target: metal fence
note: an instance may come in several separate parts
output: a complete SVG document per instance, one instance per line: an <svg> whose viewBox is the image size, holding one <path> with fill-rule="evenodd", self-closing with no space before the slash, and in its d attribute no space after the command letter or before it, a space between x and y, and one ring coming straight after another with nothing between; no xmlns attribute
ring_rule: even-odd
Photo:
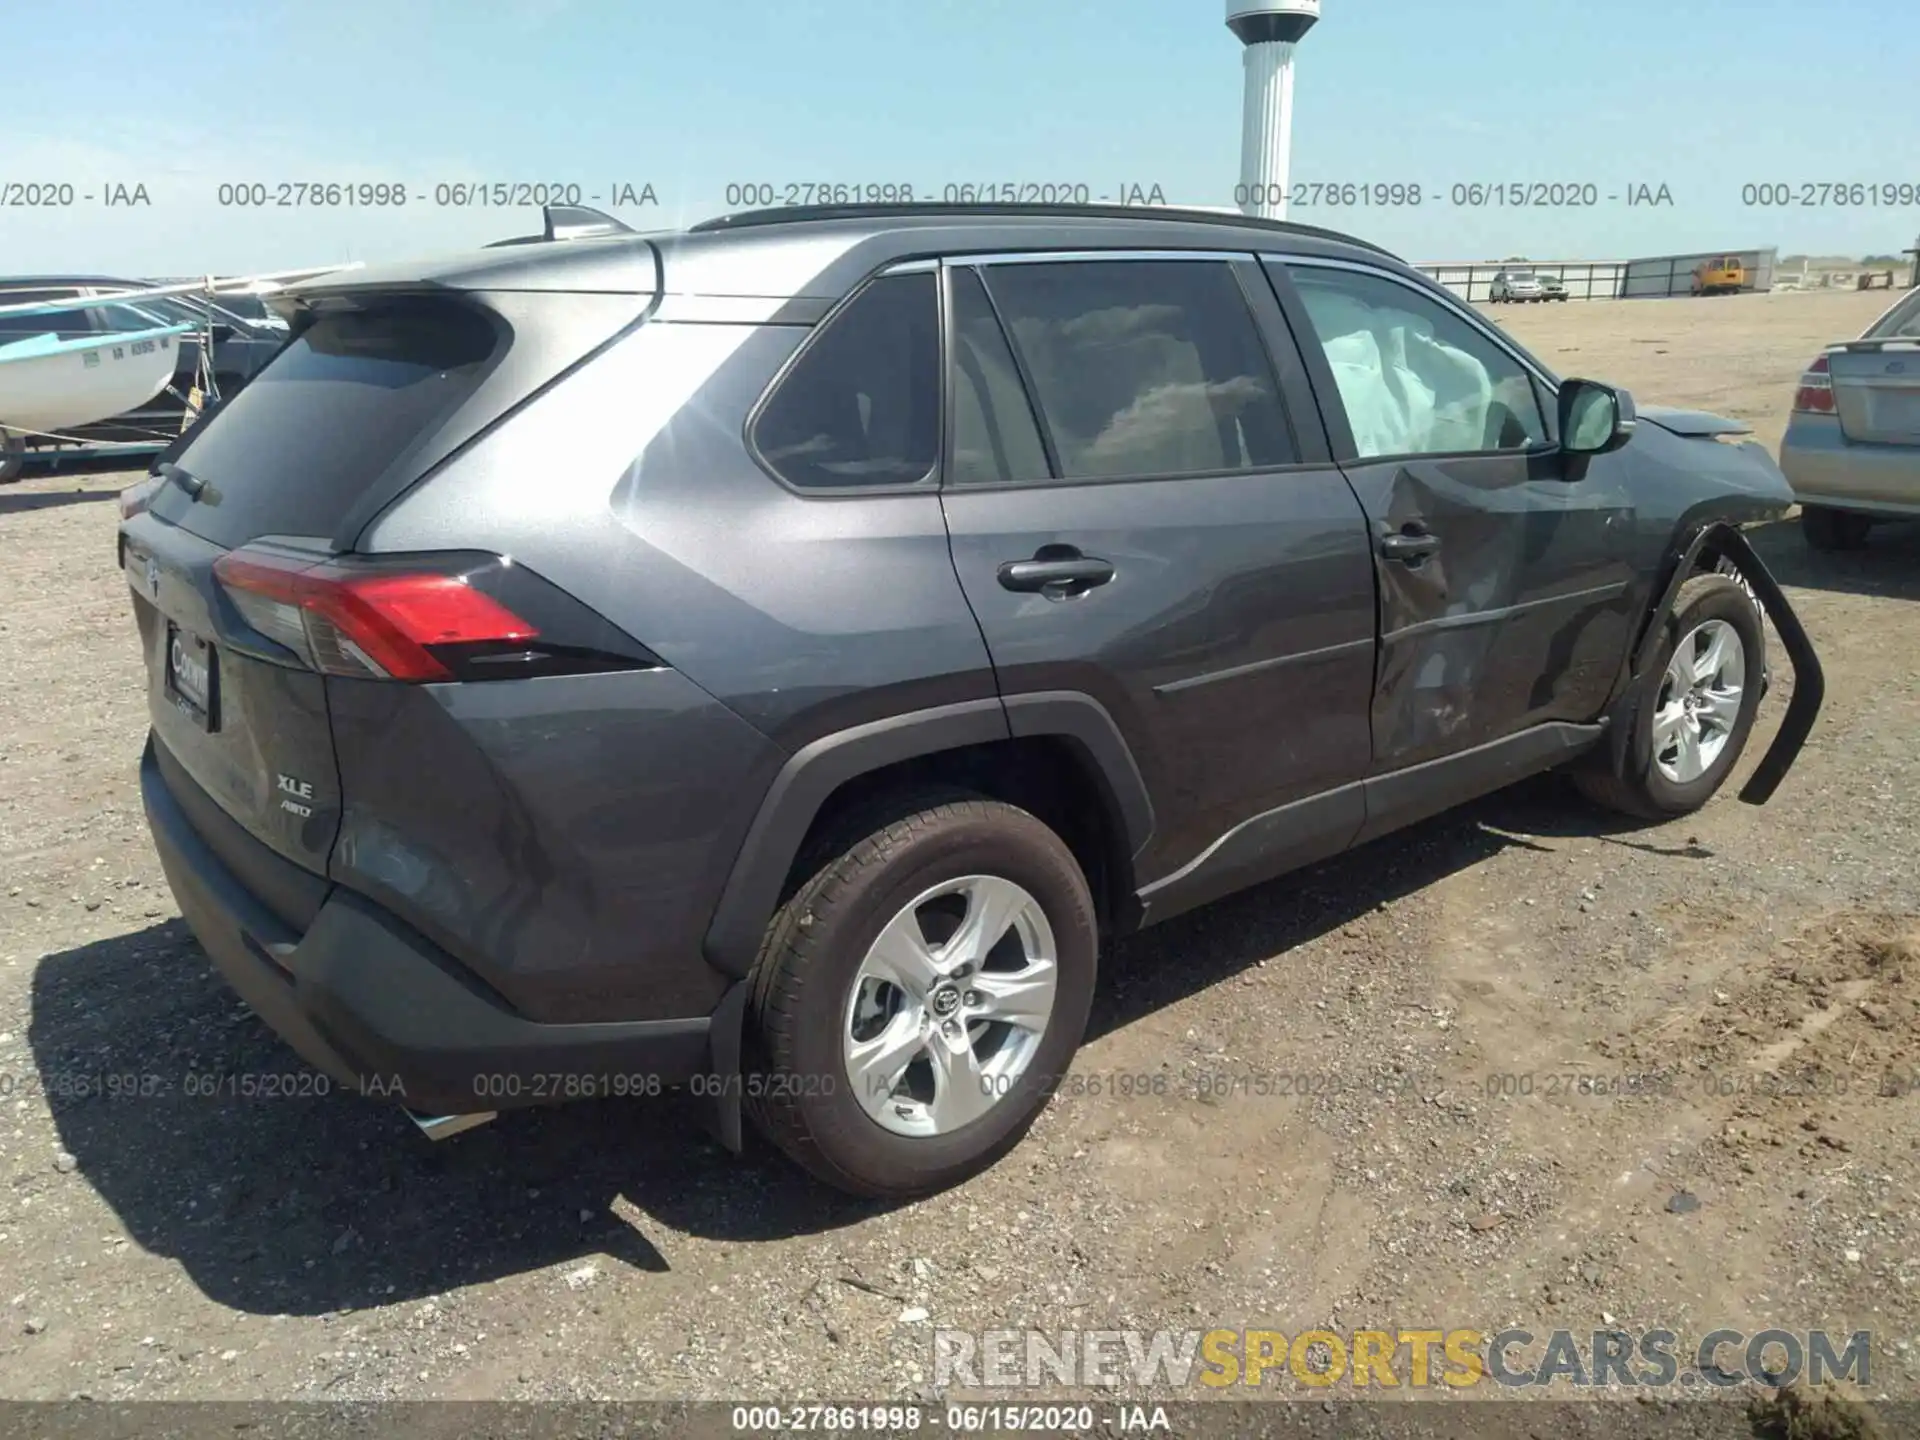
<svg viewBox="0 0 1920 1440"><path fill-rule="evenodd" d="M1694 268L1708 260L1730 254L1740 257L1748 273L1747 291L1771 290L1777 253L1773 248L1738 251L1726 250L1625 260L1600 260L1473 262L1442 262L1417 264L1417 268L1471 303L1488 302L1494 278L1503 271L1524 271L1560 279L1570 301L1658 297L1691 294Z"/></svg>

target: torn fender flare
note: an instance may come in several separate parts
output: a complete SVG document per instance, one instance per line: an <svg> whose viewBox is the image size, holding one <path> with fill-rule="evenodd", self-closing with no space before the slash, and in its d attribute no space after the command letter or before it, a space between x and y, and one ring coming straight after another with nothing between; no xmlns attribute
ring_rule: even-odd
<svg viewBox="0 0 1920 1440"><path fill-rule="evenodd" d="M1804 746L1824 701L1824 673L1811 641L1777 583L1738 526L1722 525L1714 542L1721 555L1732 560L1760 598L1787 651L1794 670L1794 692L1772 744L1737 796L1745 804L1763 804L1771 797Z"/></svg>
<svg viewBox="0 0 1920 1440"><path fill-rule="evenodd" d="M1700 554L1709 549L1733 563L1753 590L1784 644L1794 671L1794 693L1771 746L1737 796L1744 803L1759 805L1769 800L1806 743L1824 699L1824 673L1808 635L1770 572L1737 525L1719 520L1697 531L1674 569L1657 607L1653 611L1630 662L1629 677L1619 693L1623 696L1640 691L1667 618L1672 614L1680 589L1695 572ZM1616 774L1646 757L1628 755L1629 747L1640 747L1636 726L1616 725L1611 748Z"/></svg>

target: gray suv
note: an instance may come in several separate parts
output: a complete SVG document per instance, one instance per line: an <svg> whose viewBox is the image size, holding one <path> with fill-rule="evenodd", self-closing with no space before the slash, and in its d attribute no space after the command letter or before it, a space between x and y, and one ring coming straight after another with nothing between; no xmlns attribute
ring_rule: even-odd
<svg viewBox="0 0 1920 1440"><path fill-rule="evenodd" d="M294 1048L343 1088L399 1101L436 1134L513 1107L682 1086L711 1098L721 1138L738 1149L743 1115L815 1176L851 1192L903 1197L954 1184L1013 1147L1071 1064L1087 1020L1102 942L1347 849L1534 772L1565 765L1604 803L1656 821L1702 806L1735 766L1762 698L1763 629L1742 577L1773 617L1798 671L1792 706L1741 798L1763 802L1788 768L1821 702L1819 662L1738 525L1781 514L1792 496L1768 455L1715 416L1642 409L1607 385L1559 378L1448 292L1373 246L1312 228L1207 212L911 206L756 212L644 236L590 213L550 213L545 235L429 265L362 269L304 284L275 299L292 332L284 352L123 501L119 548L150 673L151 734L139 771L148 820L181 912L230 983Z"/></svg>

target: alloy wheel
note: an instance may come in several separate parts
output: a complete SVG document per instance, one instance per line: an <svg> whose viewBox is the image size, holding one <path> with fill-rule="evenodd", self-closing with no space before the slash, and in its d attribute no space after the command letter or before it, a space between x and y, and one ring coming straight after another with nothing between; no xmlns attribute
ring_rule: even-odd
<svg viewBox="0 0 1920 1440"><path fill-rule="evenodd" d="M1038 1050L1052 1013L1058 978L1058 955L1053 931L1039 902L1025 888L1001 876L971 875L934 885L901 909L881 930L856 971L842 1024L843 1065L857 1101L874 1121L895 1134L918 1137L946 1135L982 1117L1012 1090Z"/></svg>
<svg viewBox="0 0 1920 1440"><path fill-rule="evenodd" d="M1706 620L1680 639L1664 674L1653 718L1653 749L1656 768L1670 782L1684 785L1700 779L1718 761L1739 722L1746 679L1746 652L1738 631L1727 620Z"/></svg>

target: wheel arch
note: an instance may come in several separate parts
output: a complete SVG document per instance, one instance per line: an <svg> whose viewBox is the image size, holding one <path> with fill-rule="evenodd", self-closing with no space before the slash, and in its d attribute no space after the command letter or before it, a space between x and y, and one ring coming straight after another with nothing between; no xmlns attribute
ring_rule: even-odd
<svg viewBox="0 0 1920 1440"><path fill-rule="evenodd" d="M720 894L702 946L709 964L732 979L745 978L753 965L766 924L783 899L797 859L822 819L860 794L899 783L961 782L981 776L983 792L1010 799L1033 790L1049 756L1073 768L1060 782L1068 795L1078 786L1097 804L1102 865L1124 867L1125 874L1108 876L1108 894L1132 892L1131 863L1153 834L1153 811L1140 771L1110 714L1096 699L1078 692L1048 692L967 702L913 712L827 735L801 748L783 765L764 795Z"/></svg>
<svg viewBox="0 0 1920 1440"><path fill-rule="evenodd" d="M1781 589L1737 523L1726 519L1705 520L1677 533L1659 598L1649 607L1620 670L1607 708L1610 736L1602 753L1614 775L1624 775L1644 757L1635 755L1639 728L1633 721L1662 632L1689 577L1722 561L1730 563L1758 598L1766 617L1772 620L1791 661L1794 675L1793 694L1774 740L1738 795L1744 803L1761 804L1770 798L1803 747L1824 699L1824 673L1810 639Z"/></svg>
<svg viewBox="0 0 1920 1440"><path fill-rule="evenodd" d="M822 737L792 754L768 787L726 880L702 945L707 962L734 981L709 1020L715 1137L736 1154L744 1145L739 1084L751 970L769 920L784 899L798 860L816 832L864 798L894 785L971 782L999 798L1019 798L1023 787L999 782L1047 773L1049 759L1065 763L1054 770L1077 778L1052 796L1066 802L1067 820L1041 815L1071 832L1063 835L1085 868L1094 855L1099 874L1090 875L1103 923L1129 929L1139 920L1132 863L1151 837L1154 813L1136 762L1107 709L1078 691L1045 693L958 703L893 717ZM1091 830L1075 825L1071 796L1091 801L1097 813Z"/></svg>

